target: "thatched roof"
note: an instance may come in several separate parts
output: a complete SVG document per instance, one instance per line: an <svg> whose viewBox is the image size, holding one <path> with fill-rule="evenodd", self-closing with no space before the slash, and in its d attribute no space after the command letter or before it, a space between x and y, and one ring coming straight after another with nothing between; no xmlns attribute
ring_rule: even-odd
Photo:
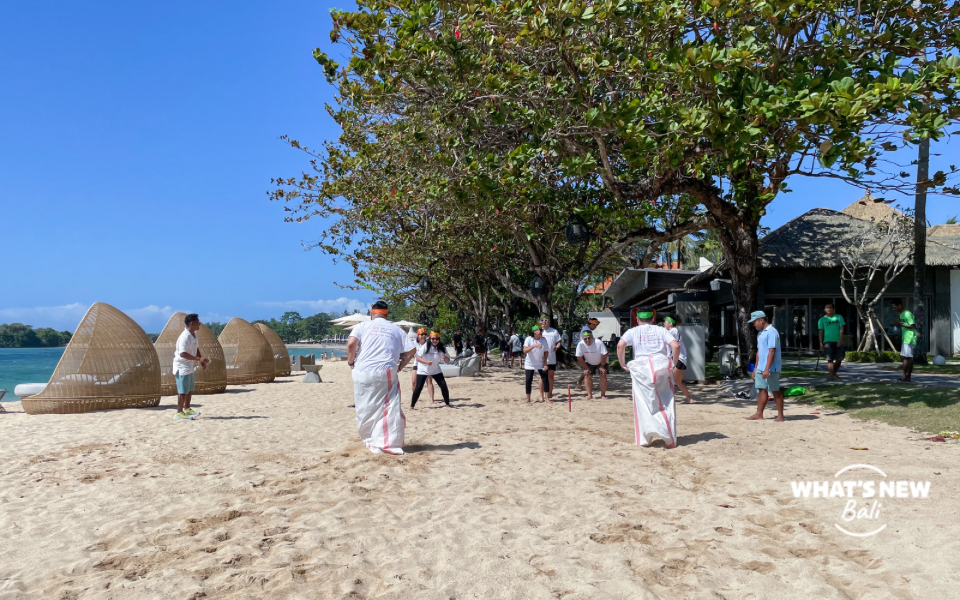
<svg viewBox="0 0 960 600"><path fill-rule="evenodd" d="M928 237L960 237L960 224L941 224L928 228L927 233Z"/></svg>
<svg viewBox="0 0 960 600"><path fill-rule="evenodd" d="M870 222L856 218L846 213L818 207L790 221L766 236L760 242L758 252L758 265L763 268L790 268L805 267L819 268L840 266L841 250L855 241L871 226ZM960 266L960 250L944 245L933 240L927 240L926 263L931 266Z"/></svg>
<svg viewBox="0 0 960 600"><path fill-rule="evenodd" d="M938 243L955 248L960 249L960 224L941 224L928 228L927 233L928 238L932 238Z"/></svg>
<svg viewBox="0 0 960 600"><path fill-rule="evenodd" d="M879 201L867 192L867 194L842 210L841 212L855 218L867 221L882 221L890 219L892 217L904 217L902 213L886 203Z"/></svg>

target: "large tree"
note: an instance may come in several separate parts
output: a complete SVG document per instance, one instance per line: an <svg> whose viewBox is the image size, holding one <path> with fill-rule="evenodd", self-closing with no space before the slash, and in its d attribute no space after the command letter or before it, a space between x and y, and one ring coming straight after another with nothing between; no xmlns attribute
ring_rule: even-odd
<svg viewBox="0 0 960 600"><path fill-rule="evenodd" d="M396 142L428 141L427 151L448 163L440 180L522 204L528 199L525 189L543 190L569 181L606 192L605 207L626 217L655 215L667 197L688 199L691 219L706 215L715 229L732 277L744 339L751 339L745 316L756 305L758 228L767 206L786 190L790 176L831 177L879 189L906 189L905 175L885 155L898 145L941 136L949 120L959 116L956 89L960 59L951 52L960 39L960 6L940 1L896 4L874 0L857 2L792 2L727 0L639 2L630 0L433 2L410 0L364 0L356 12L334 11L332 39L344 41L351 57L344 68L318 50L314 54L339 92L338 123L363 122L365 127L353 129L354 145L384 143L373 127L393 123ZM927 185L944 185L947 173L936 173ZM647 237L675 240L659 229Z"/></svg>

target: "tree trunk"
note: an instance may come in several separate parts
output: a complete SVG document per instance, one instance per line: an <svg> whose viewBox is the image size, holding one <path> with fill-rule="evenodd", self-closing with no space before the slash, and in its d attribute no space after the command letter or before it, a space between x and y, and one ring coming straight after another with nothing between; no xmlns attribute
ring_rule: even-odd
<svg viewBox="0 0 960 600"><path fill-rule="evenodd" d="M917 354L914 361L918 364L926 364L926 352L929 348L928 331L926 327L927 313L925 302L926 246L926 185L929 174L929 138L925 138L920 141L919 147L918 168L915 203L914 226L914 306L915 321L918 335Z"/></svg>
<svg viewBox="0 0 960 600"><path fill-rule="evenodd" d="M757 265L758 237L757 233L758 223L746 223L742 221L735 221L730 223L724 223L727 229L718 229L717 233L723 248L724 258L730 267L732 286L732 293L734 297L741 365L747 365L756 357L756 329L749 322L750 313L757 309L757 294L759 283ZM772 315L767 315L768 319L772 319Z"/></svg>

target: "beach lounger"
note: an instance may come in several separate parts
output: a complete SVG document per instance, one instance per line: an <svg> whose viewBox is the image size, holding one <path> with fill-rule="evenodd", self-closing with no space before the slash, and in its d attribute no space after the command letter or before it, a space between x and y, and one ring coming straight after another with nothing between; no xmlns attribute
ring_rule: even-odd
<svg viewBox="0 0 960 600"><path fill-rule="evenodd" d="M441 364L440 367L445 378L452 377L465 377L470 376L472 377L479 376L479 365L480 357L475 355L466 358L458 364Z"/></svg>

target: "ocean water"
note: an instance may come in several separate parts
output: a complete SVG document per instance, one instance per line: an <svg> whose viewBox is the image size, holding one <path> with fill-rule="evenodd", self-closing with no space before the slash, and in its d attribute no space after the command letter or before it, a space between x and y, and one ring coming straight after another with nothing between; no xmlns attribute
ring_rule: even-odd
<svg viewBox="0 0 960 600"><path fill-rule="evenodd" d="M0 389L8 390L2 401L20 400L13 395L15 386L22 383L41 383L49 381L65 349L59 346L58 348L28 348L22 349L0 348Z"/></svg>
<svg viewBox="0 0 960 600"><path fill-rule="evenodd" d="M48 382L63 353L64 348L59 348L34 348L18 349L0 348L0 390L6 389L8 393L3 397L3 402L19 400L14 394L14 388L20 383L43 383ZM323 352L333 352L335 356L346 356L346 347L332 348L310 348L288 348L288 352L293 356L314 354L318 355Z"/></svg>

